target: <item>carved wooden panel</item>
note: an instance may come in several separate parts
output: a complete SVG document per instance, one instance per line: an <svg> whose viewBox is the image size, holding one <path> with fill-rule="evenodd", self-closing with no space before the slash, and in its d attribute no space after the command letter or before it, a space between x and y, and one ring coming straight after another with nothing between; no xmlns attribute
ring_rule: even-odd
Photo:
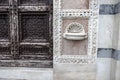
<svg viewBox="0 0 120 80"><path fill-rule="evenodd" d="M10 37L9 32L10 29L9 24L9 16L6 14L0 14L0 41L8 41L9 37Z"/></svg>
<svg viewBox="0 0 120 80"><path fill-rule="evenodd" d="M50 0L19 0L19 4L22 5L48 5Z"/></svg>
<svg viewBox="0 0 120 80"><path fill-rule="evenodd" d="M21 39L24 41L39 42L44 42L48 41L49 37L49 18L48 13L40 13L34 14L35 13L31 14L22 14L21 17L21 33L20 31L21 35Z"/></svg>
<svg viewBox="0 0 120 80"><path fill-rule="evenodd" d="M10 47L0 47L0 59L3 60L11 60L12 59L12 55L10 53Z"/></svg>
<svg viewBox="0 0 120 80"><path fill-rule="evenodd" d="M51 59L52 61L52 57L49 53L49 48L47 47L38 48L28 47L23 47L19 50L21 51L20 54L21 52L20 59L23 60L50 60Z"/></svg>
<svg viewBox="0 0 120 80"><path fill-rule="evenodd" d="M9 4L9 0L0 0L0 5L8 5Z"/></svg>
<svg viewBox="0 0 120 80"><path fill-rule="evenodd" d="M0 13L0 59L3 60L8 60L12 59L11 51L10 44L10 37L9 33L10 35L10 30L9 17L8 13L7 12L5 13Z"/></svg>
<svg viewBox="0 0 120 80"><path fill-rule="evenodd" d="M42 67L47 68L52 67L52 48L53 41L52 43L52 4L50 5L48 4L52 3L52 0L0 0L0 62L1 62L0 66L13 67ZM8 6L5 6L6 5Z"/></svg>

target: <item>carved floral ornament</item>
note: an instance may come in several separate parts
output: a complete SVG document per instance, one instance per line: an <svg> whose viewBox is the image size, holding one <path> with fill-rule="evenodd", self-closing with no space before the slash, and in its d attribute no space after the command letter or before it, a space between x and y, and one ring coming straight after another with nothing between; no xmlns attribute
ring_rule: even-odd
<svg viewBox="0 0 120 80"><path fill-rule="evenodd" d="M68 63L72 63L83 64L95 63L96 62L97 48L97 44L96 46L97 42L96 43L97 39L97 33L98 21L99 9L98 0L89 0L89 9L61 9L61 1L63 0L54 0L54 12L53 10L54 14L53 18L54 20L54 26L53 24L54 28L53 32L54 34L54 44L55 42L53 51L54 53L54 63L66 63L64 64ZM61 55L62 39L62 38L66 38L65 35L66 33L70 33L74 34L78 33L82 35L83 34L87 36L88 40L88 46L87 55ZM74 22L68 25L63 34L63 36L61 32L62 22L62 18L75 18L73 17L82 18L86 18L86 16L89 21L88 27L88 31L89 35L84 31L84 26L80 24L75 22L74 24ZM75 38L76 37L72 38L75 39ZM75 26L77 27L72 27Z"/></svg>

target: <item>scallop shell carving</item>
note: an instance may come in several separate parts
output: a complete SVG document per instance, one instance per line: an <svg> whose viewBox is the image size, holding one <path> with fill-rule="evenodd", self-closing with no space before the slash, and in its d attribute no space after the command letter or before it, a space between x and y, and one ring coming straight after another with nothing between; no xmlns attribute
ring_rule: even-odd
<svg viewBox="0 0 120 80"><path fill-rule="evenodd" d="M72 23L68 25L67 30L66 32L69 33L83 33L84 31L84 29L82 25L78 23Z"/></svg>

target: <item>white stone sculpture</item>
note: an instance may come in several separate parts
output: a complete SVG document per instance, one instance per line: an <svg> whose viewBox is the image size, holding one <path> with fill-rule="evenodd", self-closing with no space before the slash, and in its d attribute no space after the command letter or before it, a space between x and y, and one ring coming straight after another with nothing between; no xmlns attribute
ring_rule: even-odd
<svg viewBox="0 0 120 80"><path fill-rule="evenodd" d="M83 26L84 25L79 24L81 23L74 22L74 23L69 24L67 28L66 29L65 33L63 35L64 38L70 40L83 40L87 38L87 32L86 34Z"/></svg>

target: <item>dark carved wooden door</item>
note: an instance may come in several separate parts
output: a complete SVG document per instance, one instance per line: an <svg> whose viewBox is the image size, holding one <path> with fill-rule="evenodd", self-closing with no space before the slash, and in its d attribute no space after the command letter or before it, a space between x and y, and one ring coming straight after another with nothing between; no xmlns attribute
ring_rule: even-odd
<svg viewBox="0 0 120 80"><path fill-rule="evenodd" d="M45 68L52 67L52 43L53 45L52 38L52 0L0 0L0 66L4 66L21 67L43 67Z"/></svg>

